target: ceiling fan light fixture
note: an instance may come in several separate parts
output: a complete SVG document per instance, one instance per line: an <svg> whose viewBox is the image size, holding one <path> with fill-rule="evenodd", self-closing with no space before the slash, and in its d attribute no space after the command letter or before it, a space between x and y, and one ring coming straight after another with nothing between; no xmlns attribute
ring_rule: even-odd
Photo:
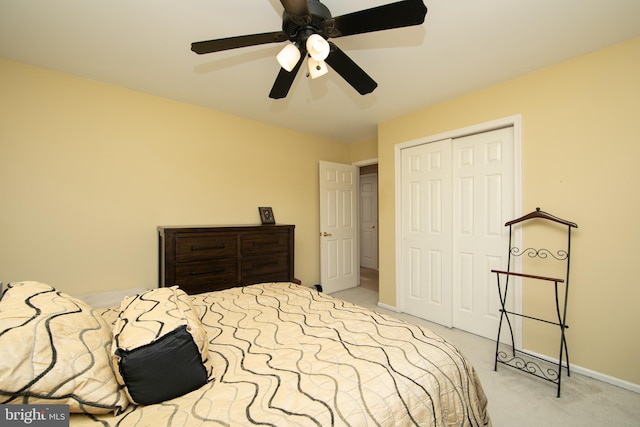
<svg viewBox="0 0 640 427"><path fill-rule="evenodd" d="M329 42L328 44L327 40L318 34L311 34L307 39L306 44L307 50L310 56L317 61L324 61L327 57L329 53L330 49Z"/></svg>
<svg viewBox="0 0 640 427"><path fill-rule="evenodd" d="M345 53L336 45L327 39L388 30L424 24L427 8L422 0L394 0L390 3L333 17L329 9L318 0L279 0L284 9L282 16L282 30L228 37L191 43L191 50L198 54L204 54L266 44L288 42L276 56L281 67L269 95L273 99L280 99L286 97L302 64L302 60L312 56L313 61L308 61L308 77L316 78L326 73L328 65L361 95L369 94L377 87L377 83Z"/></svg>
<svg viewBox="0 0 640 427"><path fill-rule="evenodd" d="M301 54L299 49L296 44L292 43L288 43L278 54L276 58L281 67L287 71L291 72L298 62L300 58Z"/></svg>
<svg viewBox="0 0 640 427"><path fill-rule="evenodd" d="M321 76L327 73L328 69L326 63L322 60L319 61L310 56L308 59L308 75L313 79Z"/></svg>

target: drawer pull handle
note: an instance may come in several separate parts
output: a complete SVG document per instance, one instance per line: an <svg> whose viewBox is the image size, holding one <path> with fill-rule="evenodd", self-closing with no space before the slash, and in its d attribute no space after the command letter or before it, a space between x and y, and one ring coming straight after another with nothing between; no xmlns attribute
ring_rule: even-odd
<svg viewBox="0 0 640 427"><path fill-rule="evenodd" d="M210 271L200 272L191 271L189 274L192 276L202 275L215 274L223 273L225 271L224 267L219 269L214 270Z"/></svg>
<svg viewBox="0 0 640 427"><path fill-rule="evenodd" d="M200 247L193 245L190 246L191 251L213 250L225 249L225 245L223 243L222 245L210 246L204 246Z"/></svg>
<svg viewBox="0 0 640 427"><path fill-rule="evenodd" d="M257 247L265 246L276 245L280 242L277 240L274 241L262 242L260 242L254 241L253 244L254 247L259 246Z"/></svg>
<svg viewBox="0 0 640 427"><path fill-rule="evenodd" d="M280 264L276 261L274 261L272 262L253 263L252 262L252 267L255 268L265 267Z"/></svg>

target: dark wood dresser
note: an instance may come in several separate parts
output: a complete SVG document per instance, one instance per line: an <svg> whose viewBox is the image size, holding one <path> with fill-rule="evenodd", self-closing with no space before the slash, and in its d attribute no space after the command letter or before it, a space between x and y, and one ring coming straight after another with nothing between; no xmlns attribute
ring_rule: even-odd
<svg viewBox="0 0 640 427"><path fill-rule="evenodd" d="M294 281L294 225L259 225L255 226L158 226L159 238L159 287L167 287L177 285L188 294L194 294L265 282Z"/></svg>

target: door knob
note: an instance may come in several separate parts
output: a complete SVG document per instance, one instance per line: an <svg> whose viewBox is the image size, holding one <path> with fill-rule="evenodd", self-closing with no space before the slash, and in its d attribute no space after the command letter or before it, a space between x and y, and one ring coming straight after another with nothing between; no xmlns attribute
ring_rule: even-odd
<svg viewBox="0 0 640 427"><path fill-rule="evenodd" d="M330 233L324 232L320 235L324 237L329 237L333 235Z"/></svg>
<svg viewBox="0 0 640 427"><path fill-rule="evenodd" d="M369 228L374 229L375 229L375 225L373 225Z"/></svg>

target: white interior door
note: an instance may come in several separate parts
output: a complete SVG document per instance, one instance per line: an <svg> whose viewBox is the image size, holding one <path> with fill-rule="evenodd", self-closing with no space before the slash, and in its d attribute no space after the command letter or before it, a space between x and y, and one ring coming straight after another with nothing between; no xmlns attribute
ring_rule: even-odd
<svg viewBox="0 0 640 427"><path fill-rule="evenodd" d="M513 128L509 127L453 140L453 263L453 323L454 327L482 336L494 339L497 332L500 306L495 275L489 272L493 268L503 268L506 264L508 241L508 230L503 224L514 217L514 170L513 153L514 145Z"/></svg>
<svg viewBox="0 0 640 427"><path fill-rule="evenodd" d="M330 293L357 286L359 281L358 231L359 225L357 210L358 169L356 166L320 161L319 174L320 198L320 231L321 283L324 292Z"/></svg>
<svg viewBox="0 0 640 427"><path fill-rule="evenodd" d="M407 313L450 327L452 326L452 290L451 286L452 252L451 232L452 228L452 214L451 139L417 146L402 150L402 196L402 263L403 309Z"/></svg>
<svg viewBox="0 0 640 427"><path fill-rule="evenodd" d="M405 148L401 152L401 256L402 310L413 315L451 327L455 327L493 339L497 331L500 305L494 276L489 270L505 265L508 237L504 223L514 216L514 144L513 127Z"/></svg>
<svg viewBox="0 0 640 427"><path fill-rule="evenodd" d="M360 215L360 267L374 269L378 269L378 206L377 183L377 174L360 175L360 203L359 207Z"/></svg>

